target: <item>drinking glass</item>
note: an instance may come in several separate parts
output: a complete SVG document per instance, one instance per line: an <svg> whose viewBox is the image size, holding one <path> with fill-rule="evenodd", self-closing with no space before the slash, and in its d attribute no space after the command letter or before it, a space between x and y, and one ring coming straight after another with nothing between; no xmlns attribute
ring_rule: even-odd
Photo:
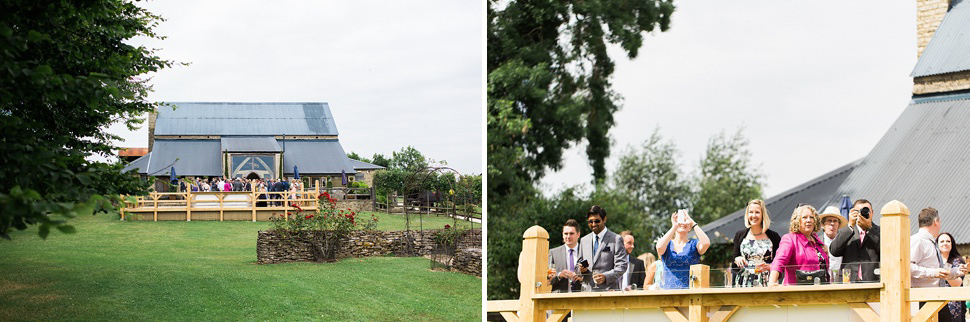
<svg viewBox="0 0 970 322"><path fill-rule="evenodd" d="M843 284L847 284L851 283L850 279L851 275L851 269L847 268L843 269L842 270L842 282Z"/></svg>

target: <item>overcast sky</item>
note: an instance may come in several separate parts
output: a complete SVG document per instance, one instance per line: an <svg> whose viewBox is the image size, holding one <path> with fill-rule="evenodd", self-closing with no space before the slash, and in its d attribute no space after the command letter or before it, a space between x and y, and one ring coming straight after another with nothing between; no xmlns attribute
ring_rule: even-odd
<svg viewBox="0 0 970 322"><path fill-rule="evenodd" d="M622 110L615 115L616 125L610 132L614 143L607 170L612 173L623 150L630 145L640 145L657 126L665 139L673 140L679 149L681 163L688 172L696 171L709 139L723 130L731 134L742 126L749 141L754 162L767 177L766 197L773 196L867 155L904 109L911 98L912 80L909 76L917 59L915 1L677 1L670 31L647 36L638 58L631 61L618 49L610 54L617 62L613 88L625 98ZM547 194L567 186L591 181L592 171L586 160L583 145L565 153L565 169L544 177L543 188Z"/></svg>
<svg viewBox="0 0 970 322"><path fill-rule="evenodd" d="M334 116L344 150L369 157L375 153L390 154L410 144L429 158L448 161L448 165L465 174L482 172L483 3L474 1L179 1L165 0L138 3L167 19L155 31L168 39L161 41L134 40L138 44L161 49L158 53L162 58L192 63L184 67L174 67L153 75L154 92L148 96L151 101L270 102L328 102ZM122 126L114 126L109 130L126 138L119 146L147 147L147 123L139 132L129 132Z"/></svg>

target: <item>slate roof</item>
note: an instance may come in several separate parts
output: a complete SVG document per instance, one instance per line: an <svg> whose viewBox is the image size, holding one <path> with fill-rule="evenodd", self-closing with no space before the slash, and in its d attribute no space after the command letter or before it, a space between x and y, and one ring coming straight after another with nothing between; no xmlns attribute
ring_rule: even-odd
<svg viewBox="0 0 970 322"><path fill-rule="evenodd" d="M220 140L156 140L152 151L149 155L146 174L150 176L167 176L173 165L177 176L222 176L222 155L220 151Z"/></svg>
<svg viewBox="0 0 970 322"><path fill-rule="evenodd" d="M339 135L328 103L251 103L229 102L175 102L176 110L166 106L159 107L155 125L154 135L228 135L251 136L276 135Z"/></svg>

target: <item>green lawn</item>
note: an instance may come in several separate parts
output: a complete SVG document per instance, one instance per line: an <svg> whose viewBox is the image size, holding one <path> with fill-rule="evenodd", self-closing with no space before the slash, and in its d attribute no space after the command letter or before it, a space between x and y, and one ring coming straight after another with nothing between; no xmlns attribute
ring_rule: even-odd
<svg viewBox="0 0 970 322"><path fill-rule="evenodd" d="M268 222L121 222L110 216L102 214L73 220L78 232L69 236L53 231L46 241L38 239L35 229L13 233L13 241L0 240L0 321L19 320L412 320L481 320L481 278L458 273L429 271L429 261L422 258L377 257L345 260L333 264L297 263L255 265L256 231L269 227ZM402 229L403 216L383 214L380 223L381 229ZM450 219L439 218L424 222L436 228L453 223Z"/></svg>

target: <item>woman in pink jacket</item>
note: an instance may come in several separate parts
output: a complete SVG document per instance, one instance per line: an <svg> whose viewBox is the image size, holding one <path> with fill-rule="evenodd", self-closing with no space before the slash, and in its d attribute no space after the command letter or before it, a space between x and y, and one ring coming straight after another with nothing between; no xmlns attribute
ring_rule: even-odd
<svg viewBox="0 0 970 322"><path fill-rule="evenodd" d="M790 220L789 234L782 236L777 253L771 265L771 271L769 279L769 285L778 285L778 280L781 272L785 272L784 285L791 285L796 284L796 275L806 275L805 273L821 274L820 278L822 282L827 282L828 266L828 256L825 251L824 245L815 234L820 230L820 222L817 210L808 204L795 209ZM795 271L803 271L799 274Z"/></svg>

